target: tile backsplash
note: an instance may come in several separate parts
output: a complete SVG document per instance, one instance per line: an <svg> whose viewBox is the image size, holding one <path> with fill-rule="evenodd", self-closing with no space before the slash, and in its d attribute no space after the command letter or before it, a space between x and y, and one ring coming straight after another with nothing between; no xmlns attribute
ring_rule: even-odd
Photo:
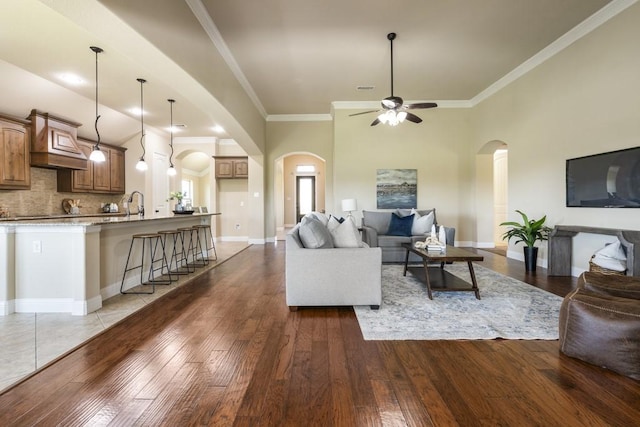
<svg viewBox="0 0 640 427"><path fill-rule="evenodd" d="M119 210L122 211L121 195L78 193L65 193L57 191L57 170L31 167L31 190L0 190L0 208L8 210L9 217L22 216L65 215L62 205L62 199L80 199L80 214L89 214L100 213L101 203L118 203Z"/></svg>

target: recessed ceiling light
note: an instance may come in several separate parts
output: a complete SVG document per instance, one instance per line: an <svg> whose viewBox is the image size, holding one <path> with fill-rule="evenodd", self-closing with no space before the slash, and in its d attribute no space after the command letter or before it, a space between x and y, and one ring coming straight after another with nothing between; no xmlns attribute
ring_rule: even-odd
<svg viewBox="0 0 640 427"><path fill-rule="evenodd" d="M140 108L138 107L133 107L127 110L133 115L139 117L141 112ZM148 114L146 111L142 111L143 115L147 115Z"/></svg>
<svg viewBox="0 0 640 427"><path fill-rule="evenodd" d="M356 89L360 91L366 91L375 89L375 86L369 85L361 85L356 87Z"/></svg>
<svg viewBox="0 0 640 427"><path fill-rule="evenodd" d="M58 79L64 82L65 83L75 86L79 86L84 84L86 82L81 77L75 74L71 73L61 73L57 75Z"/></svg>
<svg viewBox="0 0 640 427"><path fill-rule="evenodd" d="M219 125L216 125L212 127L212 129L213 131L220 134L225 132L224 128L223 127Z"/></svg>

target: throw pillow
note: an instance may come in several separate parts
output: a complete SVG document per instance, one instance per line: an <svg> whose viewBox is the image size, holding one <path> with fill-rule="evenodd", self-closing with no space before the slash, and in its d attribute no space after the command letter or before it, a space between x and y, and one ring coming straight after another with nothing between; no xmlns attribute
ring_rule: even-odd
<svg viewBox="0 0 640 427"><path fill-rule="evenodd" d="M302 218L299 230L300 239L304 247L310 249L321 249L334 247L332 237L328 229L323 225L321 221L311 216L306 216Z"/></svg>
<svg viewBox="0 0 640 427"><path fill-rule="evenodd" d="M429 212L429 214L421 216L416 210L413 222L411 231L412 235L423 235L430 234L434 222L433 217L433 212Z"/></svg>
<svg viewBox="0 0 640 427"><path fill-rule="evenodd" d="M341 248L355 248L362 247L362 242L360 234L354 222L350 220L347 220L338 224L331 232L333 239L334 247Z"/></svg>
<svg viewBox="0 0 640 427"><path fill-rule="evenodd" d="M305 216L312 216L319 220L324 226L326 226L328 222L329 219L326 214L325 214L322 212L314 211L309 213Z"/></svg>
<svg viewBox="0 0 640 427"><path fill-rule="evenodd" d="M603 268L618 271L625 271L627 267L626 261L627 257L621 244L618 240L616 243L608 244L606 246L595 253L592 259L593 263Z"/></svg>
<svg viewBox="0 0 640 427"><path fill-rule="evenodd" d="M344 222L344 218L338 218L332 215L330 215L327 225L327 227L331 233L336 228L340 225L340 224Z"/></svg>
<svg viewBox="0 0 640 427"><path fill-rule="evenodd" d="M398 216L395 212L392 214L388 232L387 235L404 236L411 236L414 215L410 215L403 217Z"/></svg>

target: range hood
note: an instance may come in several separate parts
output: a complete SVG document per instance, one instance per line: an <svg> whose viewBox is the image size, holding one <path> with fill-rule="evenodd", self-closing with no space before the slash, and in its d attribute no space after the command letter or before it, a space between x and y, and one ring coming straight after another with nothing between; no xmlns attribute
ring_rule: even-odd
<svg viewBox="0 0 640 427"><path fill-rule="evenodd" d="M77 129L81 124L33 109L29 117L31 124L31 166L57 169L61 168L85 170L89 167L87 158L80 148L77 142Z"/></svg>

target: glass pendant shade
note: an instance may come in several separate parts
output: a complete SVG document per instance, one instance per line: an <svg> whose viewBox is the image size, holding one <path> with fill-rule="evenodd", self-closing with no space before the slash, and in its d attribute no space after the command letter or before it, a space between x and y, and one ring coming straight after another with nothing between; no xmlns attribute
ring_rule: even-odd
<svg viewBox="0 0 640 427"><path fill-rule="evenodd" d="M168 168L167 173L170 176L174 176L178 173L177 172L173 165L172 165Z"/></svg>
<svg viewBox="0 0 640 427"><path fill-rule="evenodd" d="M148 166L143 157L141 157L137 163L136 165L136 169L139 171L146 171L148 168Z"/></svg>
<svg viewBox="0 0 640 427"><path fill-rule="evenodd" d="M93 150L90 155L89 159L94 162L99 163L105 162L106 160L105 154L100 149L96 143L96 146L94 146Z"/></svg>

